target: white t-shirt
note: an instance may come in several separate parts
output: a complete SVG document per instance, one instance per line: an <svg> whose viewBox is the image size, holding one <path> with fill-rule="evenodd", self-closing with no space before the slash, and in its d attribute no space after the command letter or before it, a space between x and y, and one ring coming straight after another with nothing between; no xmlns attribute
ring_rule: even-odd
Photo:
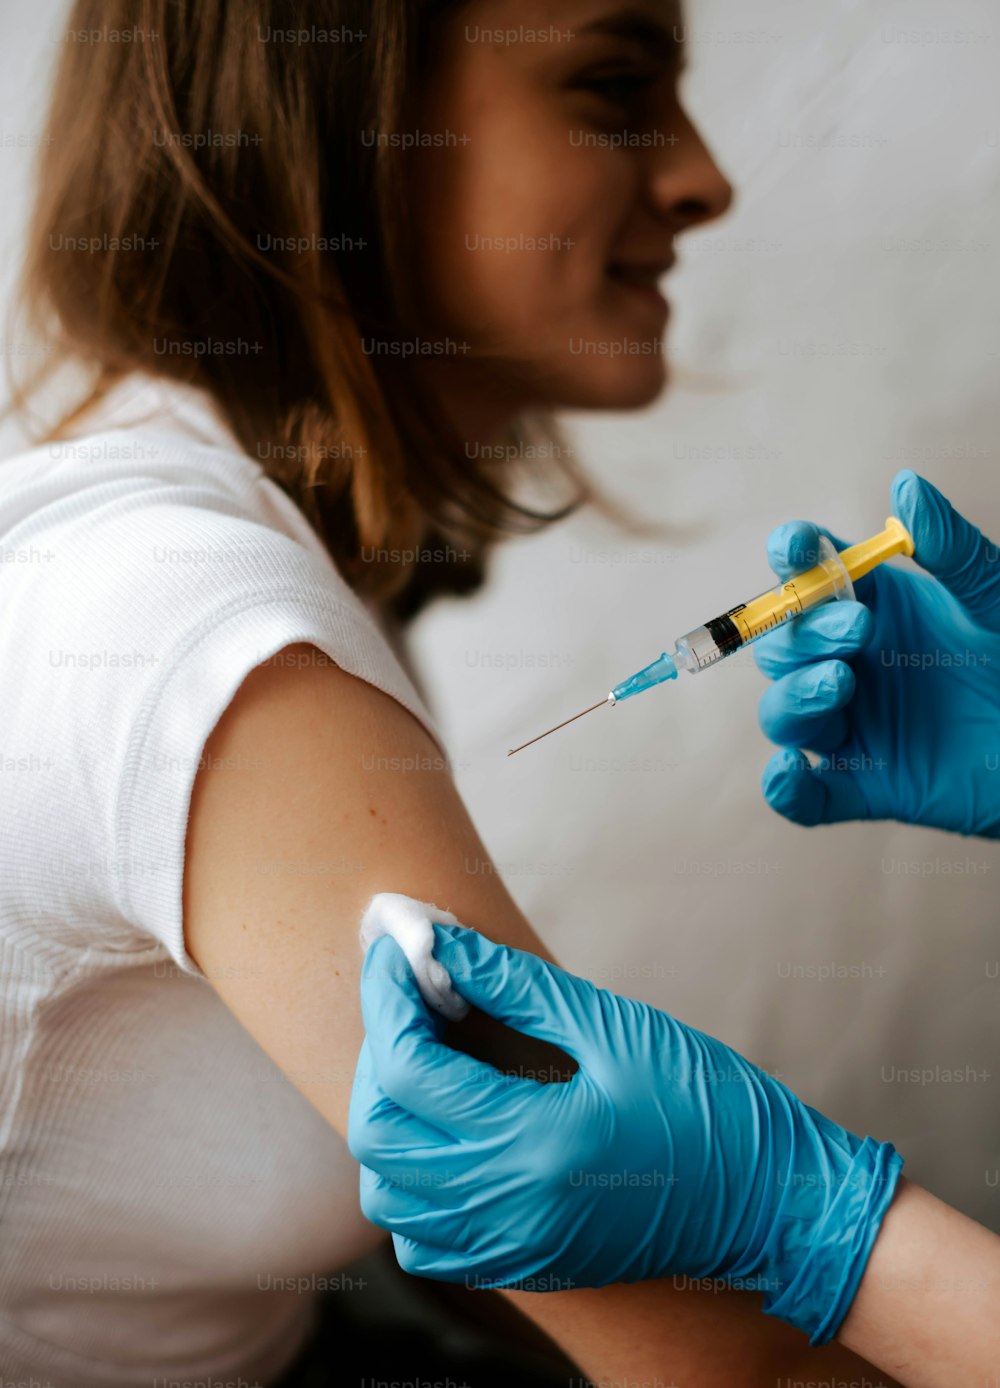
<svg viewBox="0 0 1000 1388"><path fill-rule="evenodd" d="M443 752L440 736L374 612L351 591L300 511L225 428L205 395L136 376L118 385L84 435L0 462L0 1377L68 1388L164 1388L173 1379L274 1382L310 1332L318 1288L380 1236L358 1211L357 1167L341 1140L234 1019L184 948L181 907L184 840L191 788L207 738L249 670L292 642L312 642L344 669L390 694L419 719Z"/></svg>

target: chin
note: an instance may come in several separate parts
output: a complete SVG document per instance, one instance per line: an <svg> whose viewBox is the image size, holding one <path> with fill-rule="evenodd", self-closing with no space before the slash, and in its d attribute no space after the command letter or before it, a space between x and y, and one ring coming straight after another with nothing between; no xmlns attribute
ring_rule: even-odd
<svg viewBox="0 0 1000 1388"><path fill-rule="evenodd" d="M565 408L604 410L610 411L639 409L654 403L667 387L669 380L668 368L662 357L648 358L636 356L605 364L602 371L568 385L564 397L558 403Z"/></svg>

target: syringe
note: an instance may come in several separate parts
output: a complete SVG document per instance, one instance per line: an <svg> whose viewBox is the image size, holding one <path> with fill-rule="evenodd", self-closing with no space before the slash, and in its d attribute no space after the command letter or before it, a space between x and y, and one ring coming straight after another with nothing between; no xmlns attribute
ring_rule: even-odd
<svg viewBox="0 0 1000 1388"><path fill-rule="evenodd" d="M599 707L615 704L677 676L682 668L693 674L715 665L780 625L827 601L854 597L853 582L896 554L913 555L913 540L898 518L888 517L883 531L867 540L839 552L825 536L820 536L820 563L746 603L742 603L678 639L672 654L663 652L654 662L614 687L606 698L507 753L511 755Z"/></svg>

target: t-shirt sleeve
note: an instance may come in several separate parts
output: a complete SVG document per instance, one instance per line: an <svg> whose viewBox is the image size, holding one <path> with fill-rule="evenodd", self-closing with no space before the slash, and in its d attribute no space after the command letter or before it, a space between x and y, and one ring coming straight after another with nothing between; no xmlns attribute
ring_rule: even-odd
<svg viewBox="0 0 1000 1388"><path fill-rule="evenodd" d="M111 955L165 948L182 972L202 975L184 947L182 909L184 846L191 792L208 737L250 670L292 643L311 643L341 667L394 697L418 719L441 750L441 738L418 694L372 617L326 557L269 525L222 493L132 482L104 491L100 503L81 502L18 542L35 562L5 565L0 580L0 647L6 666L0 701L7 767L3 805L7 905L16 943L53 953L70 946Z"/></svg>

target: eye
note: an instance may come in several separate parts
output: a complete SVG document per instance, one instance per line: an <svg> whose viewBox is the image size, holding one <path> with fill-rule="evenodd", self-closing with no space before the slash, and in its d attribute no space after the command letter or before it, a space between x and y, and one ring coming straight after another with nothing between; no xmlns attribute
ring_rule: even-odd
<svg viewBox="0 0 1000 1388"><path fill-rule="evenodd" d="M580 78L574 85L578 88L594 93L610 104L622 109L627 110L634 106L645 91L654 85L660 75L655 72L628 71Z"/></svg>

